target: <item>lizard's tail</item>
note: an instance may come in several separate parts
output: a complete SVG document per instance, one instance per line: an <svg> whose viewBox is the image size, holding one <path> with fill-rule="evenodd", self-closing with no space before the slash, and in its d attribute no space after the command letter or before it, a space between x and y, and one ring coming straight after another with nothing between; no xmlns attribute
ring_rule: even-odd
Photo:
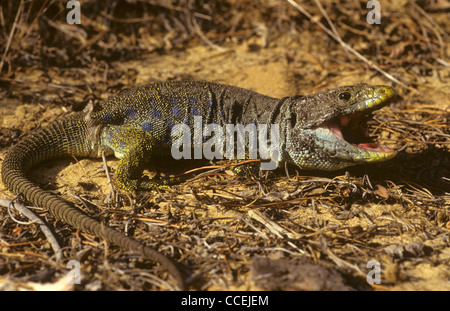
<svg viewBox="0 0 450 311"><path fill-rule="evenodd" d="M85 232L93 235L131 251L136 252L145 258L159 263L166 268L178 283L180 288L184 290L184 279L179 270L172 261L160 253L129 237L101 223L86 215L62 199L39 188L26 178L25 173L31 167L46 160L74 155L81 156L88 156L92 149L86 142L86 125L82 115L76 115L70 118L55 122L44 128L35 131L10 149L3 162L2 169L2 180L7 188L16 194L21 194L34 205L47 208L52 215Z"/></svg>

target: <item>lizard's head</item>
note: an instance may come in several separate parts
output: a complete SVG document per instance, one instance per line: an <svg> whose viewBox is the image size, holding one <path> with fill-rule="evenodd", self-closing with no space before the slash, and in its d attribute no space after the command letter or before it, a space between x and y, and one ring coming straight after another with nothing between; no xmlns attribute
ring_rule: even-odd
<svg viewBox="0 0 450 311"><path fill-rule="evenodd" d="M384 161L394 157L396 152L386 147L382 147L372 141L369 136L367 121L371 119L373 111L383 107L392 101L396 94L393 88L386 86L372 86L365 84L361 84L353 86L343 87L296 99L291 106L287 130L286 149L293 162L301 168L307 169L330 170L335 170L362 163Z"/></svg>

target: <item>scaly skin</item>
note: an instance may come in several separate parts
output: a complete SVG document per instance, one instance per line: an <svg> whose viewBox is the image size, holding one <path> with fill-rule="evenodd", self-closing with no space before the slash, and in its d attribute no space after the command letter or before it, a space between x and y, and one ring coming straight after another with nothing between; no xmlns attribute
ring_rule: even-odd
<svg viewBox="0 0 450 311"><path fill-rule="evenodd" d="M361 115L386 105L396 94L392 88L384 86L371 86L364 84L339 88L307 96L299 96L276 99L243 89L214 83L187 81L149 84L125 91L96 106L89 104L84 111L51 124L33 132L13 147L4 159L2 170L2 179L7 188L16 194L21 194L32 204L46 208L57 218L75 227L163 265L177 281L180 288L184 288L183 278L179 270L168 258L113 229L103 225L81 212L63 199L42 190L27 179L25 172L40 162L61 157L100 157L103 151L107 154L114 154L121 159L118 165L116 179L119 186L127 191L146 190L157 187L163 189L167 188L163 183L142 178L142 171L151 161L151 156L155 154L169 155L172 139L170 131L175 124L186 124L192 129L195 116L202 116L206 124L215 123L222 126L226 124L256 124L279 125L280 133L278 144L280 152L275 161L279 163L287 161L306 169L335 170L362 163L384 161L395 156L395 152L371 143L361 143L362 133L360 123ZM342 136L353 136L354 144L346 142Z"/></svg>

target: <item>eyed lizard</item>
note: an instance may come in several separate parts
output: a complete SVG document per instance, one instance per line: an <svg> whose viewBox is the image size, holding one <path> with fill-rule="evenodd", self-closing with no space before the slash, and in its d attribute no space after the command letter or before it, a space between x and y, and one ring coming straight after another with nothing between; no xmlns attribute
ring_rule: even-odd
<svg viewBox="0 0 450 311"><path fill-rule="evenodd" d="M279 152L276 163L290 162L302 169L335 170L362 163L384 161L394 157L397 152L368 141L367 124L371 112L388 104L397 94L391 87L361 84L328 90L313 95L288 97L277 99L237 87L214 83L191 81L171 82L149 84L127 90L96 105L89 103L83 111L53 122L46 127L35 130L11 148L3 161L2 178L7 188L16 194L21 194L32 204L46 208L55 217L89 234L96 236L130 251L136 252L144 258L160 263L176 280L180 288L184 288L184 278L174 263L162 254L88 216L61 198L40 189L26 177L26 171L41 162L57 158L73 156L80 157L100 157L102 153L113 154L120 159L117 169L117 183L123 190L136 191L165 187L160 181L144 179L141 172L151 163L151 156L157 153L169 155L174 137L170 130L177 124L185 124L192 128L195 116L202 116L205 123L222 125L229 124L278 124L280 130L277 145Z"/></svg>

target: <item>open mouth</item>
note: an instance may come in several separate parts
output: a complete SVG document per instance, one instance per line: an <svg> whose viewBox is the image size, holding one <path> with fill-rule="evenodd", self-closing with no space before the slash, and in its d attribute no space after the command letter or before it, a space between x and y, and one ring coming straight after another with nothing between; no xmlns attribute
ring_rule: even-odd
<svg viewBox="0 0 450 311"><path fill-rule="evenodd" d="M359 164L383 162L396 157L397 151L377 144L369 135L369 124L373 119L373 112L382 108L391 103L397 94L394 89L388 86L376 85L359 84L352 86L342 87L323 93L326 104L319 101L323 106L319 107L319 121L303 128L306 144L298 143L298 139L289 145L288 152L293 162L301 168L317 169L329 171L336 170ZM291 123L295 124L296 119L291 117Z"/></svg>
<svg viewBox="0 0 450 311"><path fill-rule="evenodd" d="M372 113L357 112L355 113L338 117L325 122L321 127L329 130L337 138L365 151L380 153L395 153L395 151L387 147L381 146L374 142L370 136L368 123L374 119Z"/></svg>

